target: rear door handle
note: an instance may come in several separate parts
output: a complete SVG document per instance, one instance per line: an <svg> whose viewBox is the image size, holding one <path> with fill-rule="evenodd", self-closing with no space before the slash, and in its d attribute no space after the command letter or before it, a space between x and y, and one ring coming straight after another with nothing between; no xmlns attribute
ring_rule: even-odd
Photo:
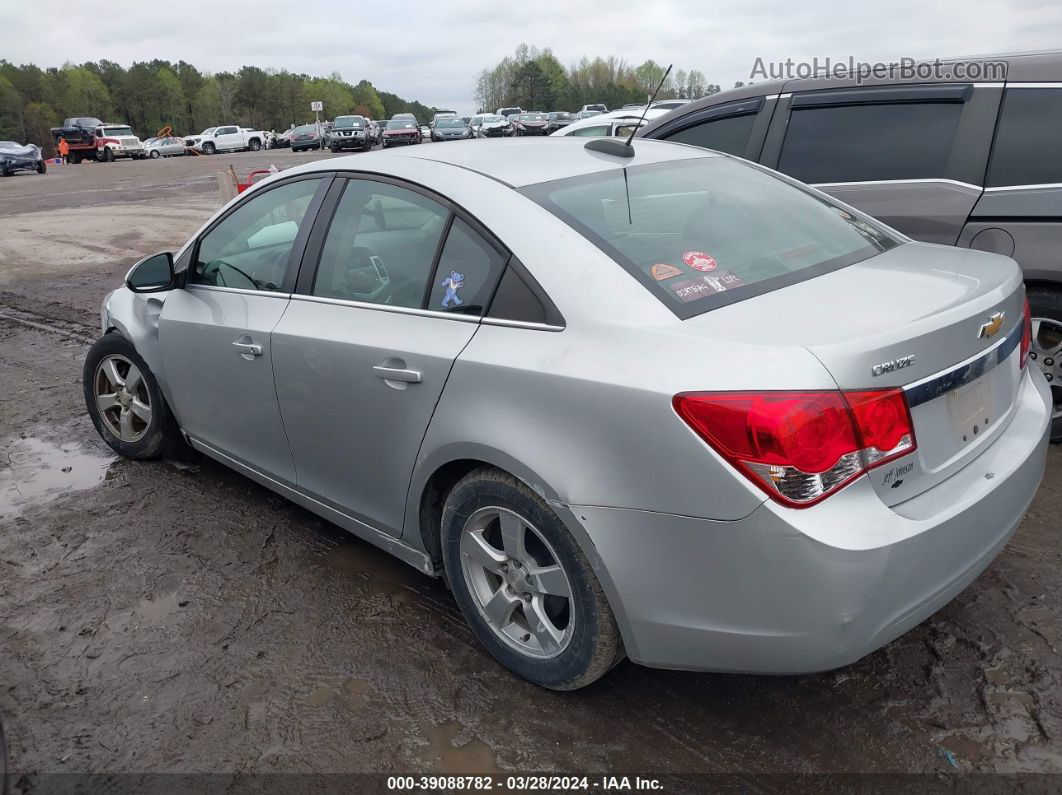
<svg viewBox="0 0 1062 795"><path fill-rule="evenodd" d="M422 379L422 375L420 371L408 369L390 367L383 365L375 365L372 370L378 377L387 381L397 381L411 383L420 383Z"/></svg>
<svg viewBox="0 0 1062 795"><path fill-rule="evenodd" d="M233 347L243 356L246 358L261 356L263 352L262 346L255 343L237 341L232 342Z"/></svg>

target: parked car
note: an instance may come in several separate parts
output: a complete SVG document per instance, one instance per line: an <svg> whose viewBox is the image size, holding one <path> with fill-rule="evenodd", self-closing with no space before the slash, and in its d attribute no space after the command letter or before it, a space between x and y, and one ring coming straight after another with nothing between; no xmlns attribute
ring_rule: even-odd
<svg viewBox="0 0 1062 795"><path fill-rule="evenodd" d="M273 142L274 148L285 148L290 146L290 137L296 127L293 125L281 132L276 134Z"/></svg>
<svg viewBox="0 0 1062 795"><path fill-rule="evenodd" d="M607 113L608 109L606 105L599 103L592 104L582 105L581 112L586 112Z"/></svg>
<svg viewBox="0 0 1062 795"><path fill-rule="evenodd" d="M508 107L506 108L499 108L496 112L496 114L507 118L520 114L524 112L520 107Z"/></svg>
<svg viewBox="0 0 1062 795"><path fill-rule="evenodd" d="M432 122L433 126L440 118L450 118L448 117L458 118L456 111L448 111L444 110L442 111L436 111L433 115Z"/></svg>
<svg viewBox="0 0 1062 795"><path fill-rule="evenodd" d="M663 110L674 110L690 103L692 101L688 99L668 99L664 100L658 100L651 103L650 107L654 109Z"/></svg>
<svg viewBox="0 0 1062 795"><path fill-rule="evenodd" d="M602 114L602 111L592 110L584 110L578 112L574 114L574 120L578 121Z"/></svg>
<svg viewBox="0 0 1062 795"><path fill-rule="evenodd" d="M334 121L329 139L329 147L332 152L337 152L348 149L366 151L371 150L373 143L369 122L363 117L359 115L338 116Z"/></svg>
<svg viewBox="0 0 1062 795"><path fill-rule="evenodd" d="M636 127L644 125L650 120L667 114L667 110L650 108L647 112L644 105L638 108L614 111L607 113L595 113L591 116L576 120L551 135L558 136L599 137L612 136L629 136Z"/></svg>
<svg viewBox="0 0 1062 795"><path fill-rule="evenodd" d="M186 154L187 148L184 139L176 136L149 139L145 144L145 150L149 158L156 159L160 157L182 156Z"/></svg>
<svg viewBox="0 0 1062 795"><path fill-rule="evenodd" d="M437 118L431 130L431 140L437 142L459 140L467 139L472 137L472 133L471 129L459 116Z"/></svg>
<svg viewBox="0 0 1062 795"><path fill-rule="evenodd" d="M419 125L419 129L422 141L430 141L432 134L431 126L424 124Z"/></svg>
<svg viewBox="0 0 1062 795"><path fill-rule="evenodd" d="M549 135L561 129L574 121L572 114L565 112L554 111L548 114L548 122L547 129Z"/></svg>
<svg viewBox="0 0 1062 795"><path fill-rule="evenodd" d="M549 133L548 127L549 123L548 116L543 113L533 112L531 113L523 113L513 117L512 122L515 133L518 136L538 135L543 136Z"/></svg>
<svg viewBox="0 0 1062 795"><path fill-rule="evenodd" d="M31 170L41 174L46 173L47 167L39 147L32 144L21 145L13 141L0 141L0 177L10 176L19 171L27 171Z"/></svg>
<svg viewBox="0 0 1062 795"><path fill-rule="evenodd" d="M672 668L791 674L846 666L918 624L966 588L1005 546L1038 488L1045 463L1052 400L1043 374L1026 364L1031 334L1020 271L1012 260L992 253L913 242L861 212L758 165L687 146L637 139L631 158L611 140L560 139L507 146L431 147L424 153L371 153L350 161L324 160L267 178L220 211L178 253L147 257L103 303L102 336L87 353L82 379L87 409L102 439L124 457L151 458L185 443L446 582L477 639L510 670L545 687L572 690L604 675L625 654L638 663Z"/></svg>
<svg viewBox="0 0 1062 795"><path fill-rule="evenodd" d="M380 143L382 138L382 129L381 125L378 121L370 119L369 121L370 131L370 136L373 143L375 145Z"/></svg>
<svg viewBox="0 0 1062 795"><path fill-rule="evenodd" d="M472 117L470 125L474 136L478 138L499 137L510 136L513 131L512 125L506 117L495 114L482 114Z"/></svg>
<svg viewBox="0 0 1062 795"><path fill-rule="evenodd" d="M387 124L383 132L382 147L385 149L395 145L419 144L422 139L422 133L415 120L399 119L392 119Z"/></svg>
<svg viewBox="0 0 1062 795"><path fill-rule="evenodd" d="M407 120L415 122L417 121L415 115L411 113L399 113L393 115L392 120Z"/></svg>
<svg viewBox="0 0 1062 795"><path fill-rule="evenodd" d="M967 59L963 67L989 69L991 64L1006 64L1006 73L968 81L826 79L771 81L717 94L689 104L647 126L639 135L703 146L757 161L819 188L919 240L995 252L1014 257L1024 269L1036 332L1032 356L1051 382L1054 399L1053 440L1062 442L1062 213L1062 159L1058 155L1059 131L1062 127L1062 52Z"/></svg>
<svg viewBox="0 0 1062 795"><path fill-rule="evenodd" d="M212 155L218 152L229 151L258 151L263 148L266 133L232 125L225 125L204 130L200 135L191 137L193 142L187 145L207 155Z"/></svg>
<svg viewBox="0 0 1062 795"><path fill-rule="evenodd" d="M289 144L292 151L296 152L313 149L323 149L324 145L320 127L316 124L307 124L295 128L289 139Z"/></svg>

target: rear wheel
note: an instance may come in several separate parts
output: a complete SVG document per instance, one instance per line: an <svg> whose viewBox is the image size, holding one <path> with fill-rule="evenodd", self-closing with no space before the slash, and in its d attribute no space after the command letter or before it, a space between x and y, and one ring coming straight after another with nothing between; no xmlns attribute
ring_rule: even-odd
<svg viewBox="0 0 1062 795"><path fill-rule="evenodd" d="M445 572L457 602L474 633L497 660L518 675L545 688L571 690L586 686L607 673L624 655L617 625L598 580L574 538L549 506L516 477L492 468L481 468L464 477L448 495L442 512L441 539Z"/></svg>
<svg viewBox="0 0 1062 795"><path fill-rule="evenodd" d="M1033 289L1028 292L1032 321L1032 337L1029 356L1031 362L1040 368L1048 381L1051 391L1053 403L1051 437L1052 442L1062 442L1062 292L1044 289Z"/></svg>
<svg viewBox="0 0 1062 795"><path fill-rule="evenodd" d="M119 334L111 333L99 339L90 349L83 368L83 384L86 407L96 429L105 442L120 455L135 459L150 459L160 455L166 443L180 443L179 432L152 373L131 342Z"/></svg>

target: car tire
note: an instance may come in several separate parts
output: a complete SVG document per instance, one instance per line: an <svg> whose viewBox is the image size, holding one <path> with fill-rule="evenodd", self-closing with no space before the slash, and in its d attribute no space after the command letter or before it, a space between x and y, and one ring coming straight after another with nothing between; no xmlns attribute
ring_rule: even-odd
<svg viewBox="0 0 1062 795"><path fill-rule="evenodd" d="M158 159L160 156L160 152L157 150L152 150L149 155L151 159Z"/></svg>
<svg viewBox="0 0 1062 795"><path fill-rule="evenodd" d="M1057 344L1062 341L1062 291L1040 288L1028 290L1028 297L1034 329L1034 334L1030 351L1030 363L1038 366L1049 380L1053 403L1051 434L1051 442L1062 443L1062 351Z"/></svg>
<svg viewBox="0 0 1062 795"><path fill-rule="evenodd" d="M47 166L46 162L42 159L42 160L38 161L36 168L37 173L42 174L46 174L47 170Z"/></svg>
<svg viewBox="0 0 1062 795"><path fill-rule="evenodd" d="M471 471L454 486L444 502L441 523L441 549L446 578L461 611L478 639L501 664L520 677L551 690L573 690L589 685L607 672L624 657L618 626L592 566L565 525L539 496L514 476L489 466ZM500 630L487 615L501 604ZM548 578L535 574L535 570L550 572Z"/></svg>
<svg viewBox="0 0 1062 795"><path fill-rule="evenodd" d="M204 154L209 155L214 155L217 151L214 143L210 142L205 142L202 147Z"/></svg>
<svg viewBox="0 0 1062 795"><path fill-rule="evenodd" d="M257 139L252 139L249 144L250 151L255 152L260 151L261 147L261 142Z"/></svg>
<svg viewBox="0 0 1062 795"><path fill-rule="evenodd" d="M113 332L100 337L90 348L83 367L83 393L89 415L102 439L117 453L128 458L141 460L159 457L168 448L184 446L180 433L154 376L131 342L119 333ZM133 366L140 372L134 385L128 386ZM107 398L115 396L113 402Z"/></svg>
<svg viewBox="0 0 1062 795"><path fill-rule="evenodd" d="M112 162L116 159L114 154L112 150L108 147L104 147L101 153L101 158L102 162Z"/></svg>

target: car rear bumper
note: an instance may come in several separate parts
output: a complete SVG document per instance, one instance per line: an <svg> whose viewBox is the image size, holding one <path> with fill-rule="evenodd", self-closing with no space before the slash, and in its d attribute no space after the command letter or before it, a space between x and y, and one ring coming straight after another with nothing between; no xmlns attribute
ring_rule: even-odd
<svg viewBox="0 0 1062 795"><path fill-rule="evenodd" d="M767 501L746 518L735 521L715 521L651 512L571 505L571 518L583 525L601 565L601 579L620 624L629 657L644 665L681 669L780 674L815 672L848 665L889 642L936 612L972 582L1000 552L1020 522L1039 485L1044 470L1051 411L1050 391L1039 372L1023 378L1018 408L1005 432L989 448L948 480L893 508L884 505L865 477L814 508L795 510Z"/></svg>

